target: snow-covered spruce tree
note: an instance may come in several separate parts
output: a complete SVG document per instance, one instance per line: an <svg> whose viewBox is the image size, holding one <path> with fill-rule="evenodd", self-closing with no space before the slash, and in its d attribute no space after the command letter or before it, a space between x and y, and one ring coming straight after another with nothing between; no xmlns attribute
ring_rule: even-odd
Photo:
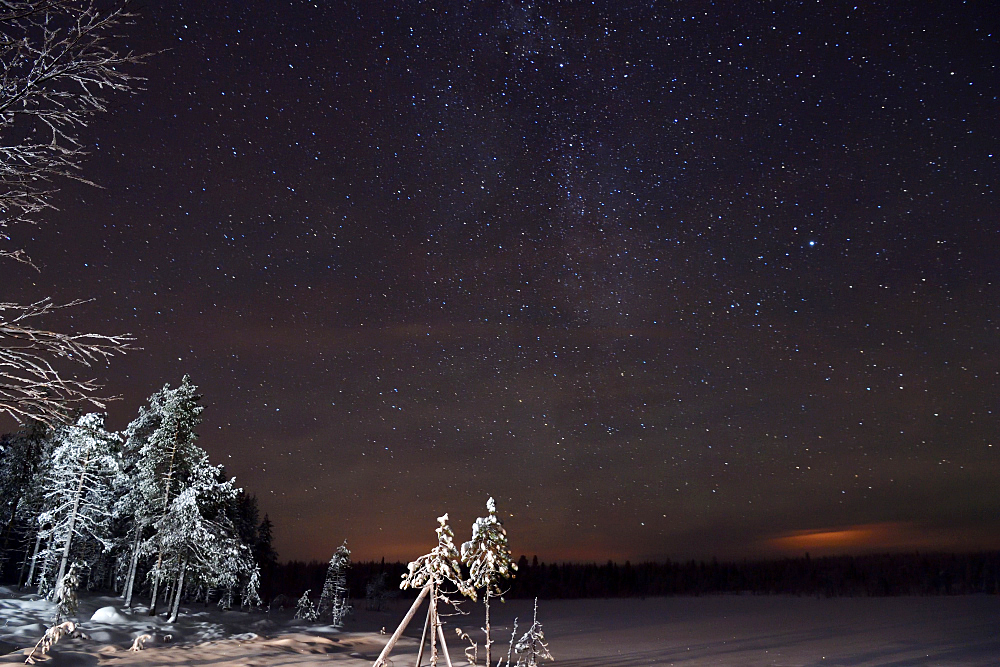
<svg viewBox="0 0 1000 667"><path fill-rule="evenodd" d="M140 493L145 500L138 505L151 513L150 527L157 529L170 509L171 503L188 486L193 467L205 458L203 450L195 444L197 437L195 430L200 423L203 406L199 405L200 397L189 376L185 375L177 389L170 389L169 384L151 397L149 410L158 416L158 423L140 448L136 483L141 486ZM151 551L155 554L155 563L152 568L152 590L149 614L155 616L162 575L165 567L163 548L159 543L158 532L153 535L154 540Z"/></svg>
<svg viewBox="0 0 1000 667"><path fill-rule="evenodd" d="M35 519L40 511L40 483L42 468L50 457L46 445L50 443L48 428L39 422L32 422L28 427L18 432L0 437L0 528L2 535L0 542L0 572L18 547L18 542L31 540L34 535ZM26 516L30 517L29 521L24 520Z"/></svg>
<svg viewBox="0 0 1000 667"><path fill-rule="evenodd" d="M325 580L317 610L320 620L329 620L334 627L341 627L349 611L348 602L348 591L346 577L346 572L350 564L350 551L345 540L343 544L336 549L329 562Z"/></svg>
<svg viewBox="0 0 1000 667"><path fill-rule="evenodd" d="M116 481L119 501L116 505L116 517L125 524L128 537L119 556L124 562L124 579L122 587L122 595L126 607L131 607L135 582L140 562L140 546L154 518L162 511L161 499L162 488L153 478L156 469L144 457L149 454L148 445L150 439L162 423L162 413L158 408L163 402L154 400L165 388L149 399L150 406L140 406L138 416L125 428L121 473Z"/></svg>
<svg viewBox="0 0 1000 667"><path fill-rule="evenodd" d="M82 416L74 425L57 428L55 447L43 494L45 508L38 521L52 541L45 559L58 558L53 583L57 584L62 581L74 550L81 554L87 550L83 547L87 541L96 542L102 551L111 547L108 535L114 501L111 485L119 465L121 437L104 429L104 416L96 413ZM59 590L54 590L54 596L59 597Z"/></svg>
<svg viewBox="0 0 1000 667"><path fill-rule="evenodd" d="M485 625L483 629L486 635L485 648L486 664L491 665L491 652L490 597L501 595L499 583L513 575L517 568L511 558L506 532L497 514L494 498L490 497L487 502L488 516L477 518L474 524L472 539L461 546L462 561L470 570L469 584L477 590L483 590L483 598L485 606Z"/></svg>
<svg viewBox="0 0 1000 667"><path fill-rule="evenodd" d="M241 606L259 606L261 601L259 596L260 592L262 575L261 569L262 563L257 554L260 525L260 518L258 504L256 496L248 493L242 489L238 489L234 498L226 504L225 511L239 541L249 549L256 566L242 573L237 584L232 591L242 591L239 599ZM228 604L232 604L233 600L228 600ZM219 480L224 481L224 474Z"/></svg>
<svg viewBox="0 0 1000 667"><path fill-rule="evenodd" d="M313 603L310 598L311 589L305 591L297 602L295 612L293 618L297 620L304 620L310 622L318 620L318 613Z"/></svg>
<svg viewBox="0 0 1000 667"><path fill-rule="evenodd" d="M459 593L476 600L476 591L462 576L460 565L460 554L454 543L454 534L448 523L447 513L437 519L439 526L436 530L439 543L429 553L408 564L408 572L404 574L400 585L401 589L411 588L418 589L430 586L431 648L431 665L436 667L438 660L437 638L441 631L438 610L439 602L455 603L448 596L450 592L447 587L451 584Z"/></svg>
<svg viewBox="0 0 1000 667"><path fill-rule="evenodd" d="M255 541L253 545L254 558L260 569L259 578L261 595L270 600L273 573L277 563L278 556L272 544L273 538L273 524L266 513L257 528Z"/></svg>
<svg viewBox="0 0 1000 667"><path fill-rule="evenodd" d="M257 581L251 574L256 568L250 548L239 540L235 529L223 509L236 496L235 479L220 481L221 467L210 466L204 454L193 470L187 487L173 499L153 538L161 558L159 569L152 572L153 576L172 582L172 602L169 622L176 621L185 586L204 586L222 589L230 598L242 579L248 580L241 596L246 600L259 600L256 589Z"/></svg>

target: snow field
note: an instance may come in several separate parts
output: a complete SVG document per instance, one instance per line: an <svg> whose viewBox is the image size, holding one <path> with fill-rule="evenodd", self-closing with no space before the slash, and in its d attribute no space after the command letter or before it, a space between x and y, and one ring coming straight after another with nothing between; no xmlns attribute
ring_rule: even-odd
<svg viewBox="0 0 1000 667"><path fill-rule="evenodd" d="M1000 597L980 596L905 598L825 598L742 596L591 600L539 600L539 618L557 667L636 667L650 665L814 666L833 665L857 667L892 666L1000 665ZM51 667L92 667L97 664L205 667L277 667L370 666L389 637L380 631L392 632L410 604L396 599L385 612L356 611L343 630L291 620L291 611L271 615L224 612L213 606L191 605L174 625L146 616L142 610L122 611L118 597L83 597L79 617L90 640L74 639L55 645ZM22 598L13 590L0 588L0 639L9 650L31 647L44 631L52 603ZM519 617L518 635L530 625L532 600L495 601L491 607L495 633L494 660L506 653L513 616ZM461 643L453 639L455 626L481 638L482 606L466 602L467 615L443 618L454 664L464 664ZM414 664L423 609L391 655L395 667ZM155 636L142 653L126 651L135 636L145 633ZM0 663L22 664L25 653L20 650L0 657Z"/></svg>

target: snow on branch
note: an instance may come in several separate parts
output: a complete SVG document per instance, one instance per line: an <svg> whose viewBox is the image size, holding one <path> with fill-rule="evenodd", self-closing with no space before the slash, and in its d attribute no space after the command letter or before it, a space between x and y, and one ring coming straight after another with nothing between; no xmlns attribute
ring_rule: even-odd
<svg viewBox="0 0 1000 667"><path fill-rule="evenodd" d="M79 305L86 302L79 300L59 305L47 298L31 304L0 303L0 412L5 412L23 424L33 420L51 426L68 421L79 407L88 404L104 409L106 400L92 395L102 387L94 380L71 377L54 365L57 359L90 367L128 350L134 338L129 335L107 335L91 333L62 333L34 327L32 320L62 309Z"/></svg>
<svg viewBox="0 0 1000 667"><path fill-rule="evenodd" d="M16 223L38 223L38 213L54 207L50 199L56 191L55 182L63 178L95 185L81 175L81 163L87 151L78 134L95 114L106 112L108 95L132 90L140 79L128 73L129 66L143 62L145 55L115 47L123 27L132 23L129 0L0 0L0 245L0 258L9 258L36 268L22 248L5 247L10 240L8 229ZM9 414L22 424L35 420L50 426L67 422L83 403L104 409L103 399L92 396L100 387L95 380L75 378L53 365L66 359L89 367L128 350L132 336L85 333L61 333L35 327L30 320L83 302L56 305L48 298L30 304L0 303L0 412Z"/></svg>
<svg viewBox="0 0 1000 667"><path fill-rule="evenodd" d="M436 530L439 543L429 553L408 564L408 572L402 576L401 589L410 588L419 589L431 582L438 589L446 582L452 584L462 594L474 600L477 594L474 588L463 578L460 567L460 554L454 543L454 534L448 523L447 513L437 519L439 526Z"/></svg>
<svg viewBox="0 0 1000 667"><path fill-rule="evenodd" d="M39 662L47 659L47 654L56 643L64 636L76 637L81 635L77 628L76 624L70 621L67 621L49 628L48 628L43 636L36 644L25 660L25 663L33 665Z"/></svg>
<svg viewBox="0 0 1000 667"><path fill-rule="evenodd" d="M80 162L86 152L76 133L87 126L92 115L106 111L106 94L131 90L139 79L127 73L127 65L141 63L146 56L129 51L120 52L113 45L121 26L131 23L128 0L5 0L0 3L0 132L0 230L14 222L33 221L36 213L51 207L52 181L61 177L90 183L80 175ZM27 261L22 251L0 250L0 255Z"/></svg>

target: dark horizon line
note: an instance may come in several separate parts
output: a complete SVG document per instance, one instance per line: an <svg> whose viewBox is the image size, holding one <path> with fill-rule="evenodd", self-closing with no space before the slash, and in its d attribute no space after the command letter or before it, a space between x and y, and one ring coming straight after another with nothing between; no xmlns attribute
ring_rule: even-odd
<svg viewBox="0 0 1000 667"><path fill-rule="evenodd" d="M721 565L752 563L764 563L813 560L831 560L851 558L874 558L900 556L965 556L1000 555L1000 549L977 549L957 550L937 549L925 550L915 549L913 550L891 550L856 553L826 553L813 555L808 551L796 556L746 557L739 559L721 559L715 556L707 558L701 557L632 560L628 559L620 562L611 558L603 562L591 560L582 561L572 560L557 560L543 561L534 555L529 559L526 554L521 554L513 562L518 563L523 557L531 564L537 558L538 566L549 565L565 565L606 567L610 565L620 567L627 565L636 566L699 563L715 563ZM399 560L387 560L383 557L378 559L367 559L352 561L352 564L374 565L378 564L405 566L408 562ZM316 566L324 564L326 560L293 560L279 561L275 564L283 567L295 564L306 566Z"/></svg>

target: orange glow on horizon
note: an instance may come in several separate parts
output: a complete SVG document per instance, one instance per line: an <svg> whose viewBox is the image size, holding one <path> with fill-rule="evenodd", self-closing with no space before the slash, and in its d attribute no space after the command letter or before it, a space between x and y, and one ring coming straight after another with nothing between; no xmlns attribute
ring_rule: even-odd
<svg viewBox="0 0 1000 667"><path fill-rule="evenodd" d="M887 543L886 538L895 531L896 524L872 524L835 530L798 531L768 540L771 547L780 551L791 551L795 552L808 551L854 550L867 547L876 548Z"/></svg>
<svg viewBox="0 0 1000 667"><path fill-rule="evenodd" d="M986 548L996 548L997 541L996 536L985 534L980 529L927 527L907 522L884 522L823 529L792 531L764 540L763 547L766 552L781 554L800 554L805 551L824 554L911 550L974 550Z"/></svg>

